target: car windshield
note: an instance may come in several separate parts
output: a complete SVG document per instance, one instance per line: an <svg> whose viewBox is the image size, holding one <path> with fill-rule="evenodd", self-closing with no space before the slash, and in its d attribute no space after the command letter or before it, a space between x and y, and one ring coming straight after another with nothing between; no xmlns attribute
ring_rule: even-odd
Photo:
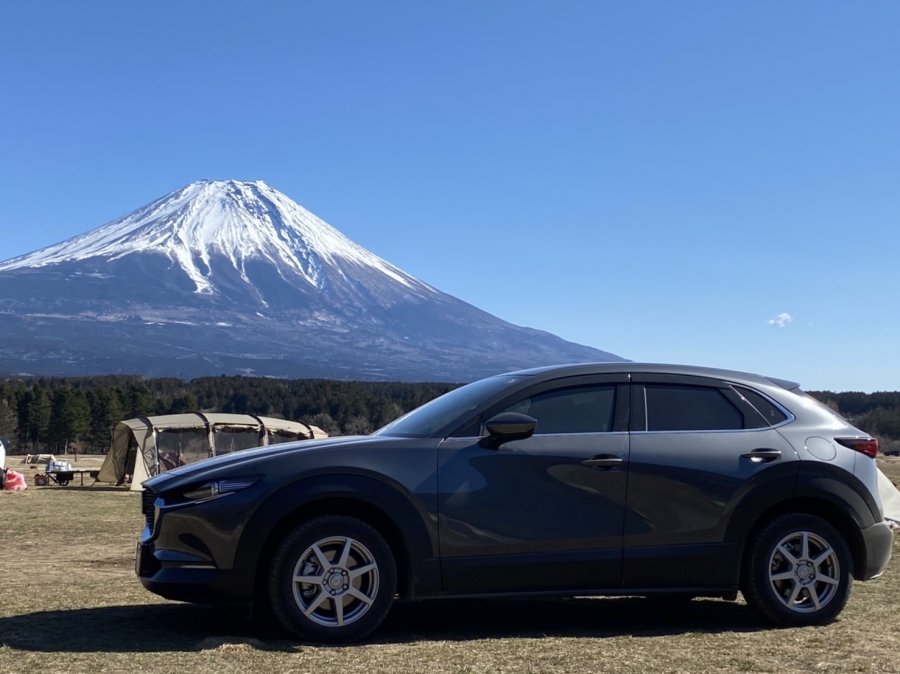
<svg viewBox="0 0 900 674"><path fill-rule="evenodd" d="M523 378L501 375L478 381L461 387L447 393L415 409L376 431L373 435L385 435L405 437L429 437L456 419L462 424L469 419L465 414L475 409L478 405L518 382Z"/></svg>

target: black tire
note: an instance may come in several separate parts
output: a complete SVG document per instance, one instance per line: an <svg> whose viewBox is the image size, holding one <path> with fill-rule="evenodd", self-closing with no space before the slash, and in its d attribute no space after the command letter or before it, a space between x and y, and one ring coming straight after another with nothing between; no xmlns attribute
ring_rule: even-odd
<svg viewBox="0 0 900 674"><path fill-rule="evenodd" d="M390 548L382 536L371 526L355 518L335 515L314 518L294 529L277 547L271 563L268 587L268 597L274 615L285 628L302 639L318 642L345 643L361 639L373 631L384 619L391 607L396 590L397 580L396 564ZM294 582L295 572L297 576L311 579L308 583Z"/></svg>
<svg viewBox="0 0 900 674"><path fill-rule="evenodd" d="M834 620L844 607L849 598L852 581L852 557L846 542L838 531L823 519L807 514L787 514L776 517L763 527L749 545L742 571L741 590L749 606L767 620L783 626L795 627L827 624Z"/></svg>

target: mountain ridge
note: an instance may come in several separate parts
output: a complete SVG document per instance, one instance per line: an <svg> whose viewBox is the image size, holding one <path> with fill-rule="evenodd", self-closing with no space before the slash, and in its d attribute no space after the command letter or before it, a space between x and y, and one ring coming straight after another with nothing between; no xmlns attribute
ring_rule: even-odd
<svg viewBox="0 0 900 674"><path fill-rule="evenodd" d="M335 378L465 381L503 371L562 362L624 359L603 351L568 342L546 332L512 325L419 280L360 246L291 199L261 181L197 181L88 232L0 264L0 300L8 311L0 325L0 371L62 368L72 375L151 371L174 376L243 373L271 376L305 376L303 372L332 373Z"/></svg>

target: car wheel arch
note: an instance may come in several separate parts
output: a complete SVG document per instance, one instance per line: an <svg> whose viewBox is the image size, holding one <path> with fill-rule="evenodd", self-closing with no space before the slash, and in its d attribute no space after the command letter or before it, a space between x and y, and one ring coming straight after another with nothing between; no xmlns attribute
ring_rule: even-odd
<svg viewBox="0 0 900 674"><path fill-rule="evenodd" d="M815 516L825 521L837 530L847 544L852 556L854 578L860 579L858 575L866 566L866 550L864 540L859 528L859 524L847 510L829 499L812 496L799 496L784 500L760 514L744 538L741 558L742 566L746 561L746 550L762 529L775 518L787 514L802 514Z"/></svg>
<svg viewBox="0 0 900 674"><path fill-rule="evenodd" d="M386 539L394 554L398 569L398 593L404 597L413 595L419 580L421 561L436 556L436 545L427 529L422 515L406 496L393 487L373 478L356 475L331 474L326 476L309 477L287 485L273 494L257 509L244 528L235 558L235 567L251 571L254 581L254 598L258 593L260 580L279 541L299 523L320 515L337 514L353 517L371 525Z"/></svg>

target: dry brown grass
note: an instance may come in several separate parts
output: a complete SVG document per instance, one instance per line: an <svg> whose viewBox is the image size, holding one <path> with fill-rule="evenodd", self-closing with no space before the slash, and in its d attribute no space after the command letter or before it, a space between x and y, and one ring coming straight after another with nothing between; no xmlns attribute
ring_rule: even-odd
<svg viewBox="0 0 900 674"><path fill-rule="evenodd" d="M144 591L132 573L133 546L141 524L138 494L100 488L31 488L25 493L0 493L0 672L294 672L607 672L900 672L900 572L896 561L878 581L856 584L850 604L837 622L825 628L773 629L760 623L741 602L698 600L684 606L667 606L640 599L587 599L540 601L466 601L397 605L369 643L349 647L317 647L298 644L276 629L250 623L237 613L164 601ZM880 462L895 481L900 480L900 459Z"/></svg>

